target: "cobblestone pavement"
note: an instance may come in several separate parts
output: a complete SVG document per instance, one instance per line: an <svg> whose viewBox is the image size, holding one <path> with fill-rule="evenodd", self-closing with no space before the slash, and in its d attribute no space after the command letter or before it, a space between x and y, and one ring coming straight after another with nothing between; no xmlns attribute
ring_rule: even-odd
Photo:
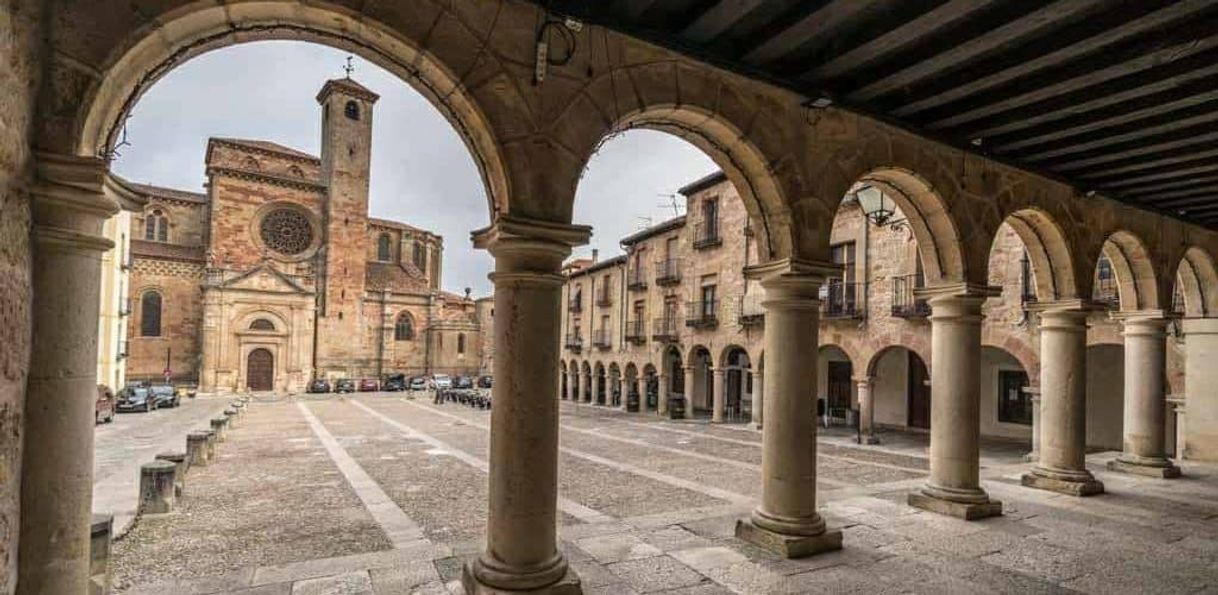
<svg viewBox="0 0 1218 595"><path fill-rule="evenodd" d="M820 503L829 525L844 530L844 550L801 560L778 560L732 538L734 519L750 510L759 490L760 433L744 426L711 426L703 422L673 422L586 405L563 404L560 468L560 537L587 594L850 593L1069 593L1218 593L1218 466L1184 462L1185 479L1168 481L1110 473L1103 466L1115 453L1092 454L1088 464L1109 490L1105 496L1081 499L1019 487L1026 444L986 443L982 468L984 486L1005 505L1005 516L967 523L905 506L905 496L926 474L925 435L888 433L880 446L859 446L841 429L824 430L819 441ZM189 472L185 495L172 514L144 518L114 549L112 566L121 593L348 594L457 593L460 566L479 551L485 512L489 412L394 393L349 397L302 398L253 403L212 466Z"/></svg>
<svg viewBox="0 0 1218 595"><path fill-rule="evenodd" d="M114 534L122 534L128 527L138 505L139 465L153 461L157 453L169 451L185 452L185 437L190 431L208 429L210 419L221 414L232 398L202 397L182 398L179 407L160 409L146 413L126 413L116 414L113 422L98 425L95 429L95 446L93 500L93 512L114 514Z"/></svg>

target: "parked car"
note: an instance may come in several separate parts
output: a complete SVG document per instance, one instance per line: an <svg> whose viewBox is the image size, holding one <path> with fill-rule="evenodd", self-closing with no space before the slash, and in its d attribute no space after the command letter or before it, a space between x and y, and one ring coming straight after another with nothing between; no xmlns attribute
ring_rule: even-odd
<svg viewBox="0 0 1218 595"><path fill-rule="evenodd" d="M156 401L156 408L162 408L167 407L172 408L177 407L180 403L180 398L172 385L155 385L149 388Z"/></svg>
<svg viewBox="0 0 1218 595"><path fill-rule="evenodd" d="M493 387L493 377L488 375L483 375L478 380L478 384L479 388L486 388L488 389Z"/></svg>
<svg viewBox="0 0 1218 595"><path fill-rule="evenodd" d="M379 390L379 384L376 379L368 378L364 378L359 381L358 386L358 390L361 392L374 392Z"/></svg>
<svg viewBox="0 0 1218 595"><path fill-rule="evenodd" d="M352 393L356 392L356 383L351 379L343 378L336 381L334 391L337 393Z"/></svg>
<svg viewBox="0 0 1218 595"><path fill-rule="evenodd" d="M457 376L453 382L453 387L459 389L470 389L474 388L473 379L467 376Z"/></svg>
<svg viewBox="0 0 1218 595"><path fill-rule="evenodd" d="M107 386L103 384L97 384L97 396L95 404L95 423L108 423L113 421L116 407L116 398L112 390Z"/></svg>
<svg viewBox="0 0 1218 595"><path fill-rule="evenodd" d="M120 391L116 405L116 412L123 412L138 411L149 412L157 408L155 396L152 393L150 388L139 386L128 386Z"/></svg>
<svg viewBox="0 0 1218 595"><path fill-rule="evenodd" d="M436 374L433 378L434 387L437 389L448 389L453 388L453 383L451 377L445 374Z"/></svg>
<svg viewBox="0 0 1218 595"><path fill-rule="evenodd" d="M307 393L329 393L332 391L332 387L329 381L324 378L316 378L311 381L307 387Z"/></svg>
<svg viewBox="0 0 1218 595"><path fill-rule="evenodd" d="M406 390L408 384L406 376L402 374L392 374L387 376L382 385L382 390L389 392L398 392Z"/></svg>
<svg viewBox="0 0 1218 595"><path fill-rule="evenodd" d="M426 376L418 376L411 379L409 386L411 391L420 391L428 389L428 382Z"/></svg>

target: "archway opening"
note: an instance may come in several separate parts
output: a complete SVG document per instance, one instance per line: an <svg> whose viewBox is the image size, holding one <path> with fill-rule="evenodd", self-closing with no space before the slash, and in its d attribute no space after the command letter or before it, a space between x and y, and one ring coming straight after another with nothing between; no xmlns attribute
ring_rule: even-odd
<svg viewBox="0 0 1218 595"><path fill-rule="evenodd" d="M1100 343L1088 345L1086 354L1087 374L1087 402L1086 443L1089 448L1120 451L1123 447L1124 394L1124 367L1125 361L1123 345L1118 343Z"/></svg>
<svg viewBox="0 0 1218 595"><path fill-rule="evenodd" d="M1093 301L1115 310L1128 311L1156 310L1161 307L1158 283L1149 253L1143 241L1132 233L1125 231L1117 231L1109 236L1104 242L1093 273Z"/></svg>
<svg viewBox="0 0 1218 595"><path fill-rule="evenodd" d="M723 377L724 407L723 419L728 422L741 423L747 423L753 419L752 413L755 400L753 399L754 379L751 360L747 351L742 347L733 345L725 349L721 359L721 364Z"/></svg>
<svg viewBox="0 0 1218 595"><path fill-rule="evenodd" d="M878 426L887 426L919 430L930 430L930 416L931 396L929 371L924 359L917 353L902 346L893 345L885 348L873 355L867 369L868 375L873 379L872 396L874 403L874 423Z"/></svg>
<svg viewBox="0 0 1218 595"><path fill-rule="evenodd" d="M1030 441L1032 436L1033 406L1031 387L1032 382L1025 367L1015 355L1000 347L985 345L981 349L980 367L980 431L982 435Z"/></svg>
<svg viewBox="0 0 1218 595"><path fill-rule="evenodd" d="M700 345L691 348L687 363L687 380L684 394L688 415L696 417L710 417L712 413L714 382L713 373L714 361L709 349Z"/></svg>
<svg viewBox="0 0 1218 595"><path fill-rule="evenodd" d="M856 385L854 381L855 373L852 361L846 352L836 345L822 345L818 351L818 369L816 393L818 400L823 401L825 414L830 423L846 425L853 425L858 409Z"/></svg>
<svg viewBox="0 0 1218 595"><path fill-rule="evenodd" d="M608 394L607 380L605 367L601 362L597 362L594 369L595 377L595 404L603 406L607 404Z"/></svg>

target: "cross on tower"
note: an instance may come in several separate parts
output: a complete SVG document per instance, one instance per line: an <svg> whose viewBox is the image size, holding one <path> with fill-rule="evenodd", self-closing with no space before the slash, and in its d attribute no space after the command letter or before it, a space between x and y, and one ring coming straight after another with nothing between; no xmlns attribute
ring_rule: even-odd
<svg viewBox="0 0 1218 595"><path fill-rule="evenodd" d="M347 78L349 79L354 71L353 60L352 56L348 56L346 59L346 63L343 69L344 69Z"/></svg>

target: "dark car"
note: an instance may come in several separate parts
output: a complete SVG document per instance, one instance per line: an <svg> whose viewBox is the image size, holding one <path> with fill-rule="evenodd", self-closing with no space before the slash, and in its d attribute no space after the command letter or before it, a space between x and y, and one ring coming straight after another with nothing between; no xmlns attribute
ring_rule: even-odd
<svg viewBox="0 0 1218 595"><path fill-rule="evenodd" d="M453 387L459 389L469 389L474 388L474 384L473 379L467 376L459 376L454 379Z"/></svg>
<svg viewBox="0 0 1218 595"><path fill-rule="evenodd" d="M382 385L382 390L388 392L399 392L407 390L408 383L405 375L401 374L394 374L387 376Z"/></svg>
<svg viewBox="0 0 1218 595"><path fill-rule="evenodd" d="M150 388L137 386L133 387L129 386L120 391L116 405L116 411L121 412L140 411L149 412L157 408L157 401Z"/></svg>
<svg viewBox="0 0 1218 595"><path fill-rule="evenodd" d="M359 381L358 388L359 392L374 392L379 390L379 385L376 379L368 378L364 378Z"/></svg>
<svg viewBox="0 0 1218 595"><path fill-rule="evenodd" d="M156 408L163 408L167 407L171 408L176 407L180 404L180 399L174 387L170 385L153 385L150 389L156 401Z"/></svg>
<svg viewBox="0 0 1218 595"><path fill-rule="evenodd" d="M108 423L113 421L115 413L116 403L116 398L112 390L107 386L103 384L97 384L97 396L95 404L95 423Z"/></svg>
<svg viewBox="0 0 1218 595"><path fill-rule="evenodd" d="M486 375L482 376L478 379L478 388L486 388L488 389L493 387L493 376Z"/></svg>
<svg viewBox="0 0 1218 595"><path fill-rule="evenodd" d="M352 393L356 392L356 383L351 379L343 378L336 381L334 391L337 393Z"/></svg>
<svg viewBox="0 0 1218 595"><path fill-rule="evenodd" d="M427 390L428 386L428 378L425 376L417 376L412 378L409 385L410 391L420 391Z"/></svg>
<svg viewBox="0 0 1218 595"><path fill-rule="evenodd" d="M329 393L333 390L328 380L321 378L316 378L311 381L307 387L307 393Z"/></svg>

